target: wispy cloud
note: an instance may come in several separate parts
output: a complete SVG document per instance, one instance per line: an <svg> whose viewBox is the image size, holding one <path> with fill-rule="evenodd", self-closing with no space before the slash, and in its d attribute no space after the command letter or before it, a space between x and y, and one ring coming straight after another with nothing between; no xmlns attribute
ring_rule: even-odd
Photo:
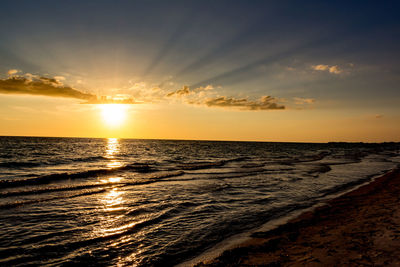
<svg viewBox="0 0 400 267"><path fill-rule="evenodd" d="M211 85L208 85L204 87L199 87L193 90L192 90L186 85L184 85L181 89L171 92L167 94L167 97L176 96L182 96L186 95L199 93L205 91L213 90L215 88Z"/></svg>
<svg viewBox="0 0 400 267"><path fill-rule="evenodd" d="M315 65L311 66L312 69L318 71L326 71L333 74L339 74L343 72L343 70L336 65L331 66L327 65L319 64L321 65Z"/></svg>
<svg viewBox="0 0 400 267"><path fill-rule="evenodd" d="M298 97L294 97L293 99L295 103L296 104L300 105L307 104L313 104L315 101L315 99L311 98L304 98Z"/></svg>
<svg viewBox="0 0 400 267"><path fill-rule="evenodd" d="M210 107L236 108L244 110L270 110L285 109L285 106L277 104L277 100L270 96L262 96L259 100L253 101L246 98L242 98L238 99L231 97L220 96L222 97L215 97L217 98L208 99L203 103Z"/></svg>

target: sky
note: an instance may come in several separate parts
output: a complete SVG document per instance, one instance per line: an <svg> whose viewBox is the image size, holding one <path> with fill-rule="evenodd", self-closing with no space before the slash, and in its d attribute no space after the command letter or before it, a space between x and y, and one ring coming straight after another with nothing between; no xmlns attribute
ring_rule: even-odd
<svg viewBox="0 0 400 267"><path fill-rule="evenodd" d="M165 139L226 140L309 142L351 141L375 142L400 141L400 21L398 1L155 1L40 1L6 1L1 1L0 35L0 135L142 138Z"/></svg>

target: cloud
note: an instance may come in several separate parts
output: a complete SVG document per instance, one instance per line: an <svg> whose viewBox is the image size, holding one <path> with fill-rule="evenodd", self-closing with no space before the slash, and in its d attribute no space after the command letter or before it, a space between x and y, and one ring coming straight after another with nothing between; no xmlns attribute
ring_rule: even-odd
<svg viewBox="0 0 400 267"><path fill-rule="evenodd" d="M311 104L315 102L315 99L309 98L294 97L295 104L301 105L304 104Z"/></svg>
<svg viewBox="0 0 400 267"><path fill-rule="evenodd" d="M339 74L343 72L337 65L332 66L320 64L321 65L314 65L311 67L313 70L320 71L328 71L330 73L335 74Z"/></svg>
<svg viewBox="0 0 400 267"><path fill-rule="evenodd" d="M276 104L276 99L270 96L262 96L259 100L255 101L248 100L247 98L236 99L236 98L222 96L214 98L208 99L203 103L209 107L238 108L244 110L268 110L285 109L285 106Z"/></svg>
<svg viewBox="0 0 400 267"><path fill-rule="evenodd" d="M21 72L19 70L15 69L11 69L7 71L7 74L11 76L12 75L14 75L18 73L19 72Z"/></svg>
<svg viewBox="0 0 400 267"><path fill-rule="evenodd" d="M167 94L171 89L168 90L162 86L160 86L160 83L147 83L142 81L138 81L130 80L129 83L129 87L125 87L120 91L132 98L139 101L136 102L143 103L156 103L168 100L167 99Z"/></svg>
<svg viewBox="0 0 400 267"><path fill-rule="evenodd" d="M199 87L192 90L188 86L184 85L181 89L168 93L163 89L159 87L149 87L143 83L135 83L129 90L129 94L119 94L112 96L99 96L92 94L82 92L69 86L63 85L60 80L64 80L58 76L51 78L34 75L28 73L23 75L10 76L6 79L0 79L0 94L21 94L36 95L71 98L86 100L81 104L137 104L154 102L155 97L158 96L159 100L166 101L177 100L185 103L210 107L232 108L242 110L272 110L285 109L285 106L277 103L277 99L270 96L263 96L257 100L251 100L247 98L237 98L217 95L212 85L208 85L204 87ZM312 103L314 99L298 98L297 101L305 103ZM172 95L177 98L171 99Z"/></svg>
<svg viewBox="0 0 400 267"><path fill-rule="evenodd" d="M380 114L376 114L375 117L377 119L379 119L383 118L384 115Z"/></svg>
<svg viewBox="0 0 400 267"><path fill-rule="evenodd" d="M32 81L34 79L39 79L40 77L40 76L29 73L27 73L23 76L29 81Z"/></svg>
<svg viewBox="0 0 400 267"><path fill-rule="evenodd" d="M212 90L215 88L211 85L208 85L204 87L199 87L193 90L191 90L188 86L184 85L182 88L173 92L171 92L166 95L167 97L176 96L185 96L187 95L200 93L206 91Z"/></svg>
<svg viewBox="0 0 400 267"><path fill-rule="evenodd" d="M42 77L36 78L14 77L10 77L6 79L0 79L0 94L19 94L38 95L56 97L74 98L78 99L87 100L91 100L96 98L96 96L91 94L84 93L70 87L63 85L55 79L51 78Z"/></svg>
<svg viewBox="0 0 400 267"><path fill-rule="evenodd" d="M54 76L54 79L58 81L64 81L66 78L63 76Z"/></svg>
<svg viewBox="0 0 400 267"><path fill-rule="evenodd" d="M191 93L190 88L187 86L185 85L181 88L183 89L176 90L178 91L171 92L167 94L167 97L170 97L175 95L176 96L180 96L187 95Z"/></svg>
<svg viewBox="0 0 400 267"><path fill-rule="evenodd" d="M204 105L210 107L235 108L241 110L268 110L285 109L285 106L277 104L277 99L270 96L263 96L257 100L250 100L247 98L238 98L223 96L216 96L216 91L213 91L215 87L211 85L198 87L192 90L187 86L185 85L180 89L169 93L165 96L168 98L175 96L180 100L188 104L197 105Z"/></svg>
<svg viewBox="0 0 400 267"><path fill-rule="evenodd" d="M85 93L71 87L63 85L59 80L63 80L64 76L56 76L53 78L42 77L28 73L23 76L13 76L6 79L0 79L0 94L12 94L17 95L21 94L30 95L37 95L55 97L71 98L87 100L81 104L137 104L141 103L126 95L117 95L113 97L109 96L103 96L99 97L93 94Z"/></svg>
<svg viewBox="0 0 400 267"><path fill-rule="evenodd" d="M206 85L208 86L196 88L195 91L205 91L212 90L215 88L211 85Z"/></svg>
<svg viewBox="0 0 400 267"><path fill-rule="evenodd" d="M330 68L329 66L329 71L330 73L339 74L342 72L341 68L340 70L338 66L331 66Z"/></svg>
<svg viewBox="0 0 400 267"><path fill-rule="evenodd" d="M311 67L312 69L320 71L325 71L329 69L329 66L328 65L324 65L320 64L321 65L315 65Z"/></svg>

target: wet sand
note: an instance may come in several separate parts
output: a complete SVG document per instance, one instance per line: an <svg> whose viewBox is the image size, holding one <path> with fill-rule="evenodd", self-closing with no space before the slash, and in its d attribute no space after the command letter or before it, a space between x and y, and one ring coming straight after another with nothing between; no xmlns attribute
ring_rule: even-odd
<svg viewBox="0 0 400 267"><path fill-rule="evenodd" d="M305 212L297 218L271 231L254 233L251 239L237 247L227 251L215 259L198 264L198 266L400 266L400 169L396 169L357 189L327 202L327 204L310 212Z"/></svg>

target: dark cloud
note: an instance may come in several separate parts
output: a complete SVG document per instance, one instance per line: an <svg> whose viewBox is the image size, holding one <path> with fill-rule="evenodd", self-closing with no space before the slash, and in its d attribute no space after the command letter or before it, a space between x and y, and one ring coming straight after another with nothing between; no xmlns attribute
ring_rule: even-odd
<svg viewBox="0 0 400 267"><path fill-rule="evenodd" d="M261 97L258 101L252 101L245 98L238 99L222 96L217 98L207 99L205 102L206 105L210 107L220 107L233 108L237 108L245 110L268 110L285 109L284 105L279 105L276 103L276 99L270 96L265 96Z"/></svg>
<svg viewBox="0 0 400 267"><path fill-rule="evenodd" d="M55 79L51 78L41 77L33 79L28 79L24 77L12 77L5 79L0 79L0 94L19 94L38 95L56 97L74 98L78 99L87 100L93 100L98 98L95 95L84 93L70 87L64 85Z"/></svg>

